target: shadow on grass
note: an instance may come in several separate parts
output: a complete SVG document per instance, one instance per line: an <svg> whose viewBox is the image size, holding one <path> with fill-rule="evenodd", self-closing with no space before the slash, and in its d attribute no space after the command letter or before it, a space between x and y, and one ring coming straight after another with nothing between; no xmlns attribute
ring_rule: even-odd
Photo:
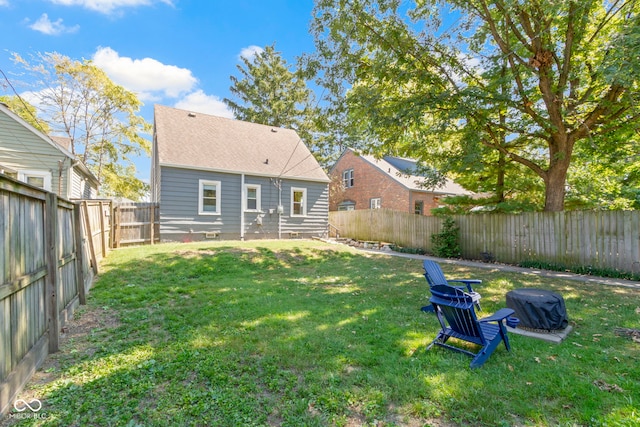
<svg viewBox="0 0 640 427"><path fill-rule="evenodd" d="M116 328L94 332L87 339L91 351L70 355L57 380L40 390L51 425L373 425L381 421L391 425L417 425L445 419L455 425L509 425L574 423L598 424L624 417L640 390L629 380L638 370L603 367L603 350L611 361L637 362L637 348L615 349L616 338L601 336L600 342L593 341L594 322L586 317L601 294L597 289L583 289L538 278L445 267L450 271L486 280L481 289L484 309L489 313L504 305L504 293L515 287L560 286L568 294L567 305L584 331L572 342L559 347L512 335L512 354L500 347L481 370L469 371L467 357L440 349L424 352L424 346L438 332L437 320L418 311L427 301L427 288L417 260L374 256L315 243L260 243L232 245L220 243L164 246L114 252L105 262L103 271L90 296L91 307L117 315L120 323ZM592 384L596 380L624 385L625 393L604 393ZM627 295L607 302L616 305L622 316L631 317L630 307L621 307Z"/></svg>

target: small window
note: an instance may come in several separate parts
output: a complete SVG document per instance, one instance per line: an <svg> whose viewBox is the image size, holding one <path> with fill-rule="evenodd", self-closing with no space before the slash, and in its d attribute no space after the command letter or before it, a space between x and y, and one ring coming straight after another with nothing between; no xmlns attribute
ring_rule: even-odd
<svg viewBox="0 0 640 427"><path fill-rule="evenodd" d="M370 208L373 209L380 209L381 207L381 199L379 198L372 198L370 201Z"/></svg>
<svg viewBox="0 0 640 427"><path fill-rule="evenodd" d="M291 216L306 216L306 189L300 188L292 188L291 197Z"/></svg>
<svg viewBox="0 0 640 427"><path fill-rule="evenodd" d="M344 201L346 202L341 202L338 206L338 211L350 211L355 210L355 203L352 201Z"/></svg>
<svg viewBox="0 0 640 427"><path fill-rule="evenodd" d="M220 214L221 198L220 185L220 181L213 181L199 180L199 215L216 215Z"/></svg>
<svg viewBox="0 0 640 427"><path fill-rule="evenodd" d="M346 188L353 187L354 185L354 173L353 169L348 169L350 170L345 170L342 175L343 179L343 186Z"/></svg>
<svg viewBox="0 0 640 427"><path fill-rule="evenodd" d="M48 172L38 171L25 170L18 173L18 179L26 183L51 192L51 181L52 183L51 173Z"/></svg>
<svg viewBox="0 0 640 427"><path fill-rule="evenodd" d="M260 185L245 185L245 211L261 211L261 189Z"/></svg>
<svg viewBox="0 0 640 427"><path fill-rule="evenodd" d="M422 215L424 211L424 202L422 201L416 201L414 207L414 212L415 214Z"/></svg>
<svg viewBox="0 0 640 427"><path fill-rule="evenodd" d="M44 189L45 182L44 177L40 176L27 176L27 184L35 186Z"/></svg>

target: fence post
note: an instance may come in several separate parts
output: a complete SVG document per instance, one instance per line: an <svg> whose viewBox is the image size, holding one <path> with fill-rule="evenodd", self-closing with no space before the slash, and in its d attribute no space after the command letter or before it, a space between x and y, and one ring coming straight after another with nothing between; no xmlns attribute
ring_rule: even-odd
<svg viewBox="0 0 640 427"><path fill-rule="evenodd" d="M155 205L149 205L150 213L150 244L154 246L154 242L155 236L154 237L155 222Z"/></svg>
<svg viewBox="0 0 640 427"><path fill-rule="evenodd" d="M114 242L114 247L119 249L120 245L120 234L121 210L119 206L115 206L117 207L114 207L114 213L112 219L113 223L112 226L115 226L114 237L115 235Z"/></svg>
<svg viewBox="0 0 640 427"><path fill-rule="evenodd" d="M49 353L56 353L59 349L59 318L58 295L58 260L60 257L58 253L58 246L57 195L54 193L47 193L45 201L45 234L47 254L46 253L47 273L45 285L47 298L47 302L46 306L48 311L47 315L48 323L48 341Z"/></svg>
<svg viewBox="0 0 640 427"><path fill-rule="evenodd" d="M83 305L86 304L86 295L84 271L84 251L82 227L82 218L81 207L79 203L74 203L74 213L73 217L74 221L74 234L75 240L76 262L76 275L78 283L79 302Z"/></svg>
<svg viewBox="0 0 640 427"><path fill-rule="evenodd" d="M97 259L94 244L93 231L92 233L91 222L89 216L88 206L86 201L82 201L84 221L89 241L89 245L93 270L96 275L98 274L98 270Z"/></svg>
<svg viewBox="0 0 640 427"><path fill-rule="evenodd" d="M100 212L100 216L101 238L101 248L102 252L101 255L102 257L106 257L107 253L106 234L105 224L104 213L104 209L103 202L101 201L99 202Z"/></svg>

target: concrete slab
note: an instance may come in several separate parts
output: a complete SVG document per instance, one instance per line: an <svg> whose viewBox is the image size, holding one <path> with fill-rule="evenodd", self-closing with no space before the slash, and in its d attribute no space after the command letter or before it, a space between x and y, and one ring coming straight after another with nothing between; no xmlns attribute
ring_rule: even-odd
<svg viewBox="0 0 640 427"><path fill-rule="evenodd" d="M565 329L554 331L548 333L542 332L536 332L520 328L515 328L507 327L508 332L515 334L529 337L542 340L556 344L560 344L568 335L572 331L572 326L568 325Z"/></svg>

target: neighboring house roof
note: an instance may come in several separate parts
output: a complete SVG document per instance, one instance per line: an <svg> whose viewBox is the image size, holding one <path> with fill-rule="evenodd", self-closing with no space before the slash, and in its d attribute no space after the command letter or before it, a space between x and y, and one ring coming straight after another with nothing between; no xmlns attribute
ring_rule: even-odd
<svg viewBox="0 0 640 427"><path fill-rule="evenodd" d="M155 104L155 136L158 161L161 166L171 166L276 177L329 182L329 178L296 132L292 130L186 111Z"/></svg>
<svg viewBox="0 0 640 427"><path fill-rule="evenodd" d="M414 191L426 192L443 195L472 195L472 193L450 179L446 179L444 185L437 187L426 187L422 185L425 177L406 172L417 171L417 161L413 159L390 156L385 156L380 159L370 155L359 155L362 159L366 161L394 180L408 189Z"/></svg>
<svg viewBox="0 0 640 427"><path fill-rule="evenodd" d="M72 140L70 137L49 135L52 141L56 143L60 147L67 151L71 151ZM73 165L81 170L83 174L95 184L98 185L99 183L98 179L95 176L81 160L75 160Z"/></svg>
<svg viewBox="0 0 640 427"><path fill-rule="evenodd" d="M59 146L68 151L71 151L71 145L72 141L70 137L57 136L49 135L50 138Z"/></svg>

